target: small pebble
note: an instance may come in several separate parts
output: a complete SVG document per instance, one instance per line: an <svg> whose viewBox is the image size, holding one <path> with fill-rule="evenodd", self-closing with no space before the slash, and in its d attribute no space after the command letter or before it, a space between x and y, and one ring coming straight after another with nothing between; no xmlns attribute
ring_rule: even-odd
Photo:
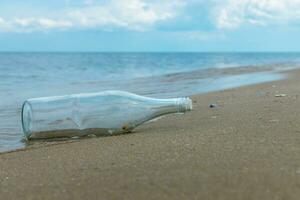
<svg viewBox="0 0 300 200"><path fill-rule="evenodd" d="M209 107L211 108L215 108L219 106L216 104L210 104Z"/></svg>

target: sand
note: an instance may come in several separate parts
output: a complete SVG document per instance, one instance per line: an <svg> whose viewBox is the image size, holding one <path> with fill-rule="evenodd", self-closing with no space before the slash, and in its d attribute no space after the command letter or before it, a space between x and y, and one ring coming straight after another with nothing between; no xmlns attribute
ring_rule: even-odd
<svg viewBox="0 0 300 200"><path fill-rule="evenodd" d="M51 142L41 145L34 145L20 151L0 154L0 191L1 199L150 199L226 199L230 200L239 199L273 199L300 199L300 71L293 71L288 79L279 81L193 96L194 110L184 115L172 115L152 123L145 124L138 128L131 134L108 137L93 138L63 142ZM209 107L211 103L218 104L214 109ZM276 97L277 94L287 94L280 97Z"/></svg>

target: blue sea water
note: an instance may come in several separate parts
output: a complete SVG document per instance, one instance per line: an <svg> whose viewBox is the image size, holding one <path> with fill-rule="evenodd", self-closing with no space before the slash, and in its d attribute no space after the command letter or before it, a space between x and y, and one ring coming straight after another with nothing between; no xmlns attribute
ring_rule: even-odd
<svg viewBox="0 0 300 200"><path fill-rule="evenodd" d="M117 90L124 90L147 96L162 98L185 96L246 85L275 80L283 78L276 72L280 71L300 67L300 53L0 53L0 152L23 147L27 144L22 139L23 137L20 116L22 102L28 98L76 93L95 92L112 89Z"/></svg>

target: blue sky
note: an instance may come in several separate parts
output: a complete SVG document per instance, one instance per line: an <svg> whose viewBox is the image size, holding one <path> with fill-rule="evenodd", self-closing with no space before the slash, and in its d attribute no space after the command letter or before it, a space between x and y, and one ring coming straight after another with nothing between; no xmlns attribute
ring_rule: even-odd
<svg viewBox="0 0 300 200"><path fill-rule="evenodd" d="M300 51L300 0L53 0L49 1L29 0L25 1L17 0L0 0L0 51L232 51L236 52L243 51Z"/></svg>

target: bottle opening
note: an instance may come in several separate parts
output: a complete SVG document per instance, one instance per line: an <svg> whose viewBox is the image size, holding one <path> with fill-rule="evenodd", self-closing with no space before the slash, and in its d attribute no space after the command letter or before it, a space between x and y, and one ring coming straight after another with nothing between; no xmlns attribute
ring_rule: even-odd
<svg viewBox="0 0 300 200"><path fill-rule="evenodd" d="M179 112L184 112L191 111L193 108L192 104L192 100L190 98L186 97L187 98L181 98L178 100Z"/></svg>

